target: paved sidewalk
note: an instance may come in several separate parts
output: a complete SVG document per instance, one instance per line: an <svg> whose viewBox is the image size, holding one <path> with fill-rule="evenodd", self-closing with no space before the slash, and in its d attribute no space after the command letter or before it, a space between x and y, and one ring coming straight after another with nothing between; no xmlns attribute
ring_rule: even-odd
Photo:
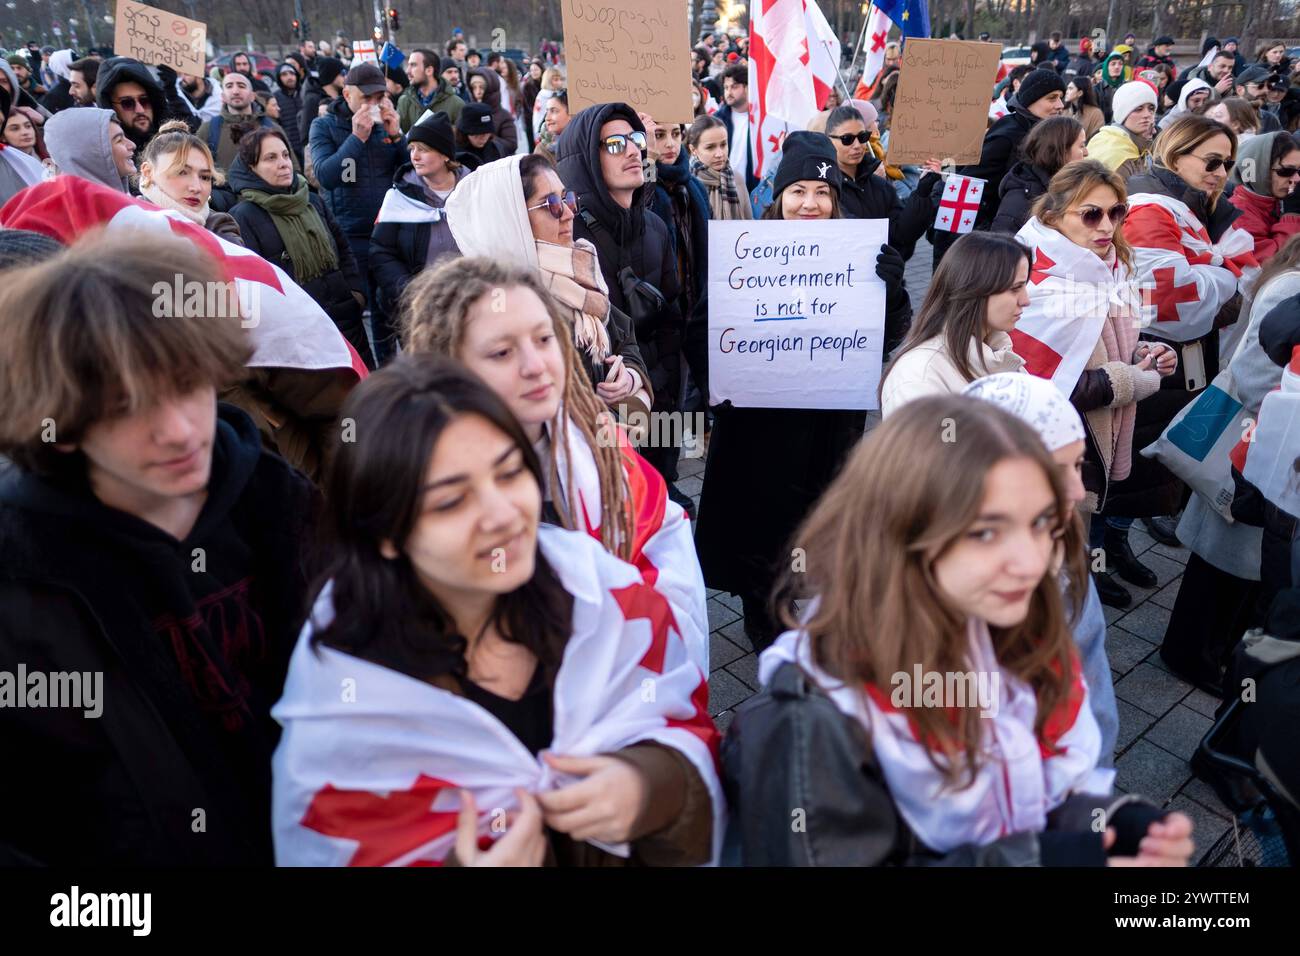
<svg viewBox="0 0 1300 956"><path fill-rule="evenodd" d="M1144 590L1125 584L1135 600L1124 612L1105 607L1108 626L1107 649L1114 678L1120 721L1116 762L1118 791L1140 794L1191 817L1195 826L1196 860L1230 828L1231 815L1208 785L1193 777L1187 763L1205 732L1209 729L1218 700L1175 677L1164 667L1157 651L1177 593L1189 552L1155 543L1136 522L1129 535L1133 552L1159 577L1156 589ZM725 732L737 706L757 691L757 656L742 627L740 598L710 589L708 603L710 629L710 710L719 729ZM914 311L919 308L930 278L931 249L923 240L908 265L906 275ZM703 458L681 460L678 487L698 504L704 466Z"/></svg>

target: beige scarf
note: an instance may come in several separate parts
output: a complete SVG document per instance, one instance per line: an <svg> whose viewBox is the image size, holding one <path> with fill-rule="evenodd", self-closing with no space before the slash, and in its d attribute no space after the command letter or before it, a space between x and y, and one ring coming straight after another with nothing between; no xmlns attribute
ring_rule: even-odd
<svg viewBox="0 0 1300 956"><path fill-rule="evenodd" d="M1128 309L1117 304L1112 300L1110 312L1101 330L1101 340L1108 362L1130 363L1139 340L1138 322ZM1113 459L1110 470L1110 479L1117 481L1128 477L1131 470L1132 448L1137 402L1130 403L1111 409ZM1117 270L1116 254L1112 245L1107 264Z"/></svg>
<svg viewBox="0 0 1300 956"><path fill-rule="evenodd" d="M164 192L156 182L142 180L139 185L141 194L145 199L162 208L180 213L200 226L205 226L206 221L211 213L209 202L205 202L202 207L196 209L183 202L174 200Z"/></svg>
<svg viewBox="0 0 1300 956"><path fill-rule="evenodd" d="M605 323L610 307L607 287L599 269L595 248L589 241L577 239L572 248L538 240L536 244L538 264L542 279L551 294L573 311L575 340L580 350L586 351L596 368L602 368L610 350L610 343Z"/></svg>

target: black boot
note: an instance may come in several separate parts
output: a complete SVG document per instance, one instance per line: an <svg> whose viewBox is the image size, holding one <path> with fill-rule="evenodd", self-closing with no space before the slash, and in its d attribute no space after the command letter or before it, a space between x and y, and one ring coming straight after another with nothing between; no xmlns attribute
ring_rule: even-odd
<svg viewBox="0 0 1300 956"><path fill-rule="evenodd" d="M673 482L667 482L667 492L669 499L681 506L690 520L695 520L696 516L696 508L694 503L690 497L681 492Z"/></svg>
<svg viewBox="0 0 1300 956"><path fill-rule="evenodd" d="M1156 517L1143 519L1143 523L1149 535L1159 543L1169 547L1181 548L1182 544L1178 538L1176 532L1178 521L1177 516L1160 516Z"/></svg>
<svg viewBox="0 0 1300 956"><path fill-rule="evenodd" d="M755 652L760 653L772 644L779 632L779 627L770 615L767 600L756 596L742 595L743 613L743 629L753 646Z"/></svg>
<svg viewBox="0 0 1300 956"><path fill-rule="evenodd" d="M1130 547L1127 530L1115 529L1108 526L1105 532L1103 544L1106 554L1107 570L1115 572L1126 581L1141 588L1152 589L1158 585L1158 579L1154 572L1139 562Z"/></svg>
<svg viewBox="0 0 1300 956"><path fill-rule="evenodd" d="M1102 604L1119 609L1128 608L1132 602L1132 598L1129 592L1115 580L1113 575L1108 573L1094 573L1092 576Z"/></svg>

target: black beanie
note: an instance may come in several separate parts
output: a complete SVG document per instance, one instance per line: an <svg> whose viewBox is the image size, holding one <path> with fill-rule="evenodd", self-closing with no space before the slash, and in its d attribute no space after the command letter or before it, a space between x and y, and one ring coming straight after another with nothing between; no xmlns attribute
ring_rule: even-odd
<svg viewBox="0 0 1300 956"><path fill-rule="evenodd" d="M822 133L799 130L789 133L784 140L782 157L774 178L773 195L778 195L792 183L804 180L819 180L827 182L838 194L841 187L842 175L838 167L836 153L830 139Z"/></svg>
<svg viewBox="0 0 1300 956"><path fill-rule="evenodd" d="M1034 102L1053 92L1065 93L1066 87L1065 81L1055 70L1043 69L1036 69L1025 75L1015 95L1016 99L1020 106L1027 109Z"/></svg>
<svg viewBox="0 0 1300 956"><path fill-rule="evenodd" d="M1294 348L1300 344L1300 296L1292 296L1282 301L1265 315L1259 326L1259 345L1271 361L1277 365L1285 367L1291 360Z"/></svg>
<svg viewBox="0 0 1300 956"><path fill-rule="evenodd" d="M474 135L495 132L492 109L484 103L467 103L461 111L456 128L466 135Z"/></svg>
<svg viewBox="0 0 1300 956"><path fill-rule="evenodd" d="M455 159L456 146L451 123L447 113L439 111L412 126L407 135L408 141L422 143L450 159Z"/></svg>
<svg viewBox="0 0 1300 956"><path fill-rule="evenodd" d="M333 57L318 57L316 62L318 83L323 87L328 85L344 72L344 65L340 59Z"/></svg>
<svg viewBox="0 0 1300 956"><path fill-rule="evenodd" d="M459 71L461 67L457 61L450 57L443 57L440 62L439 71L440 75L449 69L454 68Z"/></svg>
<svg viewBox="0 0 1300 956"><path fill-rule="evenodd" d="M63 244L43 234L23 229L0 229L0 270L42 263L64 249Z"/></svg>

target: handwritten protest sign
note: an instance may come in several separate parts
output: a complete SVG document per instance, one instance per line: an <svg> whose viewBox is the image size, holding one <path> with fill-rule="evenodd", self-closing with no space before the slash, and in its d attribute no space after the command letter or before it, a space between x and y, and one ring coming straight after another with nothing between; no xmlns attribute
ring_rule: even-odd
<svg viewBox="0 0 1300 956"><path fill-rule="evenodd" d="M875 271L876 257L887 238L888 220L826 220L808 221L709 221L709 372L711 403L727 400L740 407L831 409L876 409L883 350L885 288Z"/></svg>
<svg viewBox="0 0 1300 956"><path fill-rule="evenodd" d="M625 102L660 122L691 123L693 115L687 0L565 0L562 6L570 113L598 103Z"/></svg>
<svg viewBox="0 0 1300 956"><path fill-rule="evenodd" d="M132 57L144 63L166 65L183 74L203 75L205 71L206 25L149 5L123 0L119 0L116 10L114 48L118 55Z"/></svg>
<svg viewBox="0 0 1300 956"><path fill-rule="evenodd" d="M922 164L929 158L950 158L957 164L978 162L988 122L990 96L998 66L1000 47L992 43L922 39L913 37L907 40L902 55L901 69L891 121L887 162L891 164Z"/></svg>

